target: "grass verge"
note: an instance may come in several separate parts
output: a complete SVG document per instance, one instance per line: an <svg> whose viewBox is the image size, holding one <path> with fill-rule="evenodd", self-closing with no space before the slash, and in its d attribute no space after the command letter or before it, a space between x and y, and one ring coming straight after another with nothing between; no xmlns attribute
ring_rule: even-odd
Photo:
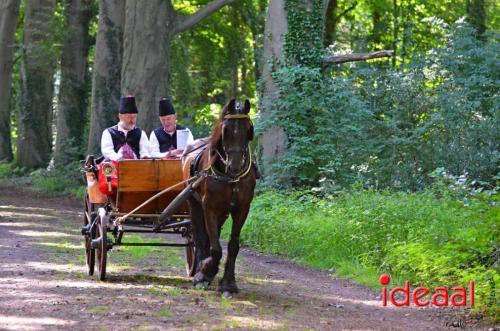
<svg viewBox="0 0 500 331"><path fill-rule="evenodd" d="M243 243L267 253L282 255L303 265L327 270L369 286L380 288L379 277L383 272L392 276L391 287L402 284L406 280L410 280L412 286L438 287L466 286L470 280L475 280L476 310L487 313L491 316L498 316L499 309L500 277L498 262L500 231L500 209L498 205L498 195L469 197L466 202L446 193L437 195L433 192L413 193L369 191L361 190L330 197L319 198L306 191L289 193L269 191L257 196L253 201L250 214L241 236ZM228 238L230 229L229 223L223 230L223 237Z"/></svg>

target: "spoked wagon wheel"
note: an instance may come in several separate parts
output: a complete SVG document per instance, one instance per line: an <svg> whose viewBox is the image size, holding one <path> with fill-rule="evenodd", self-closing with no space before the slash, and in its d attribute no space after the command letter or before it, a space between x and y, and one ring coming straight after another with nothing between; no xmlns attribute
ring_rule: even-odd
<svg viewBox="0 0 500 331"><path fill-rule="evenodd" d="M94 241L94 247L95 247L97 263L98 279L102 281L105 280L106 274L107 252L108 248L107 231L107 224L103 223L101 217L97 215L96 227L97 233L96 237L97 237Z"/></svg>
<svg viewBox="0 0 500 331"><path fill-rule="evenodd" d="M196 271L196 263L197 265L196 256L196 249L194 243L191 227L189 227L188 232L185 237L185 244L188 244L185 248L186 270L186 272L187 276L192 277L195 275Z"/></svg>
<svg viewBox="0 0 500 331"><path fill-rule="evenodd" d="M95 250L91 246L91 242L95 237L96 232L94 227L90 232L86 230L84 236L85 259L88 270L88 275L94 275L95 257ZM84 199L84 224L83 222L84 229L88 229L92 223L93 217L94 212L95 214L95 208L94 204L90 203L89 198L87 193Z"/></svg>

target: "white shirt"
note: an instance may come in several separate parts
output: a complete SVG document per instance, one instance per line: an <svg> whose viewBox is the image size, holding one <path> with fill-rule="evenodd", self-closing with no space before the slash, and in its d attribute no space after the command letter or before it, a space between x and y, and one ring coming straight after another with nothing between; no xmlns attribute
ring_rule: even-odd
<svg viewBox="0 0 500 331"><path fill-rule="evenodd" d="M151 157L156 158L161 158L166 157L169 151L162 153L160 151L160 146L157 138L156 135L153 130L151 133L149 141L150 147L150 151ZM188 128L182 129L188 131L188 136L187 145L192 143L195 141L191 132ZM174 133L166 133L170 135L171 137ZM181 130L176 130L179 131Z"/></svg>
<svg viewBox="0 0 500 331"><path fill-rule="evenodd" d="M107 129L103 131L101 141L101 152L104 157L110 160L116 161L122 159L122 147L116 152L114 151L114 147L111 135ZM145 132L141 130L141 136L139 144L139 150L140 158L146 157L150 157L149 146L149 142L147 136ZM123 129L119 122L117 126L119 131L124 132L125 136L127 134L128 130Z"/></svg>

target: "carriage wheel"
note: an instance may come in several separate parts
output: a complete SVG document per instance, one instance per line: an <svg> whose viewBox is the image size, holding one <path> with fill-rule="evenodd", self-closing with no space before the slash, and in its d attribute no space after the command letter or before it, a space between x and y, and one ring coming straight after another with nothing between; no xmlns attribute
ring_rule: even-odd
<svg viewBox="0 0 500 331"><path fill-rule="evenodd" d="M189 228L189 232L185 238L185 242L188 246L185 247L186 273L188 277L192 277L195 275L196 271L196 251L195 247L191 228Z"/></svg>
<svg viewBox="0 0 500 331"><path fill-rule="evenodd" d="M98 275L98 279L102 281L105 280L106 274L107 252L108 248L107 231L107 224L104 224L99 216L97 216L97 220L96 224L97 234L95 241L97 264Z"/></svg>
<svg viewBox="0 0 500 331"><path fill-rule="evenodd" d="M195 261L196 259L195 252L195 248L193 244L185 247L186 268L186 273L189 277L193 277L195 275L196 271L196 265Z"/></svg>
<svg viewBox="0 0 500 331"><path fill-rule="evenodd" d="M95 238L96 233L95 228L89 233L84 235L85 260L88 270L89 275L94 275L95 259L95 250L91 246L91 240ZM84 224L83 222L84 228L92 223L92 215L95 211L95 207L94 204L90 203L89 199L88 194L85 195L84 204L85 211L84 216Z"/></svg>

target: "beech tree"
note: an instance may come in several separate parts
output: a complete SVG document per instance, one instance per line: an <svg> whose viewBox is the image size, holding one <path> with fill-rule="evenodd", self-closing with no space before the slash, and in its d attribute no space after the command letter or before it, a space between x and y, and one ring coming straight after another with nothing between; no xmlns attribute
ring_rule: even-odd
<svg viewBox="0 0 500 331"><path fill-rule="evenodd" d="M262 115L264 118L271 109L268 105L275 96L277 88L275 83L271 75L273 70L276 70L278 66L284 62L284 40L288 27L285 9L285 0L270 0L265 24L264 39L264 48L262 70L261 76L263 81L261 93L263 102L261 104ZM264 173L268 172L271 163L273 163L282 155L286 148L287 140L286 135L282 128L277 124L269 128L264 132L259 140L259 144L261 149Z"/></svg>
<svg viewBox="0 0 500 331"><path fill-rule="evenodd" d="M100 142L102 131L116 122L120 96L121 67L122 65L124 16L125 2L122 0L99 0L99 17L94 60L92 84L91 108L88 147L88 153L97 155L100 154Z"/></svg>
<svg viewBox="0 0 500 331"><path fill-rule="evenodd" d="M2 77L0 80L0 161L11 161L13 157L11 143L10 120L11 111L10 104L13 59L15 36L19 11L20 0L5 0L0 7L0 77Z"/></svg>
<svg viewBox="0 0 500 331"><path fill-rule="evenodd" d="M56 0L27 0L24 19L23 42L21 69L20 105L18 122L17 165L28 168L36 168L46 166L50 160L52 148L52 121L53 77L56 65L53 43L53 35L52 26L56 4Z"/></svg>
<svg viewBox="0 0 500 331"><path fill-rule="evenodd" d="M92 17L92 13L91 0L67 0L65 3L65 26L66 32L61 57L61 79L57 117L57 132L54 156L54 161L56 166L69 162L82 154L81 148L87 109L87 92L86 81L88 65L88 56L90 44L89 35L89 23Z"/></svg>

